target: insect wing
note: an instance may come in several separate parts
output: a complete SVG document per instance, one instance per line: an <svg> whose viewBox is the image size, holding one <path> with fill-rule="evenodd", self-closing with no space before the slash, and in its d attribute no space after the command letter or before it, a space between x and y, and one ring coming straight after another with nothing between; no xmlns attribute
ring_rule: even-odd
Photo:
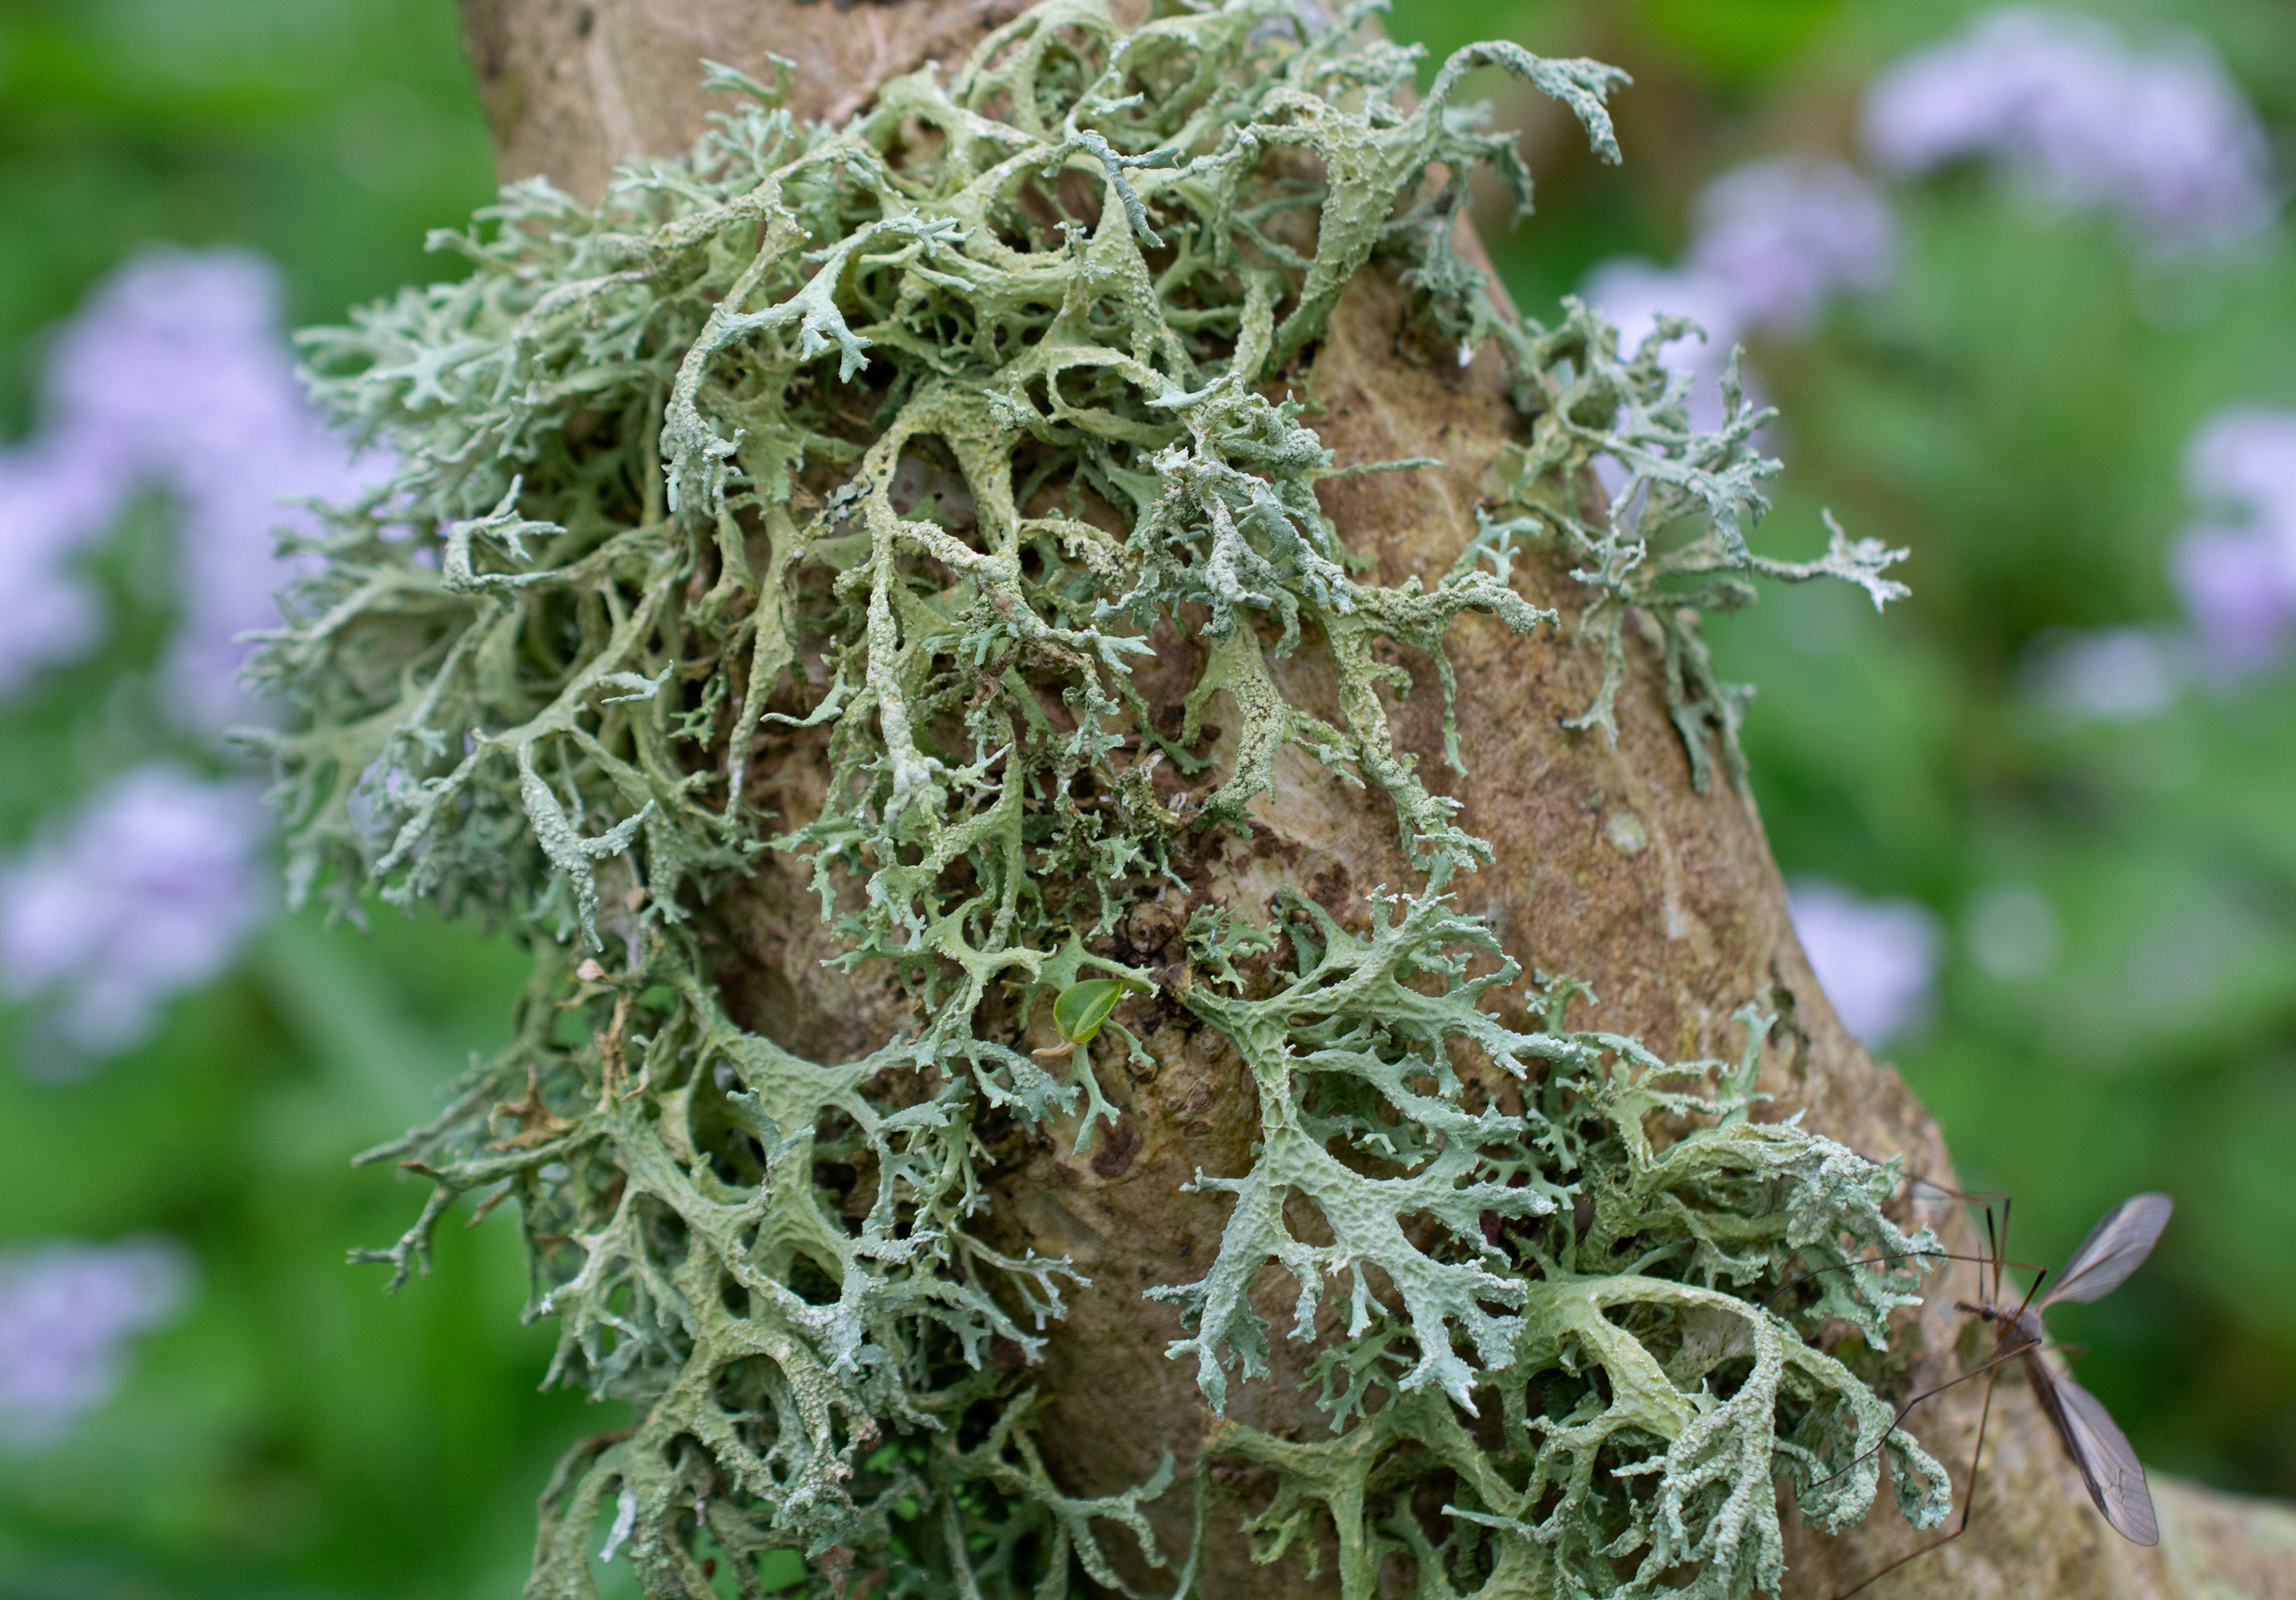
<svg viewBox="0 0 2296 1600"><path fill-rule="evenodd" d="M2148 1256L2172 1212L2173 1202L2165 1194L2144 1193L2125 1202L2100 1221L2070 1258L2041 1305L2067 1301L2095 1301L2124 1282Z"/></svg>
<svg viewBox="0 0 2296 1600"><path fill-rule="evenodd" d="M2047 1411L2100 1512L2118 1532L2137 1545L2150 1547L2159 1543L2157 1520L2144 1473L2131 1446L2101 1402L2070 1377L2049 1370L2038 1357L2028 1362Z"/></svg>

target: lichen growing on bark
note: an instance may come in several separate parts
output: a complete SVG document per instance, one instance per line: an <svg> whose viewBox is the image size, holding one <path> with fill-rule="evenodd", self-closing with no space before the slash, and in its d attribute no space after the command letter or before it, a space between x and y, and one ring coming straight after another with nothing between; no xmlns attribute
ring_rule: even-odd
<svg viewBox="0 0 2296 1600"><path fill-rule="evenodd" d="M560 1321L554 1378L634 1407L636 1424L578 1447L547 1490L533 1595L588 1596L601 1537L657 1596L709 1595L713 1562L758 1594L762 1552L805 1551L824 1593L860 1566L890 1595L1060 1596L1083 1581L1122 1590L1111 1539L1188 1586L1187 1552L1158 1549L1141 1505L1192 1488L1166 1472L1106 1499L1066 1495L1035 1454L1029 1365L1062 1304L1065 1262L1000 1251L981 1229L984 1116L1075 1117L1078 1150L1116 1117L1085 1045L1060 1057L1022 1047L1029 1017L1049 1008L1070 1039L1105 1025L1114 991L1158 989L1233 1044L1258 1090L1263 1136L1248 1174L1200 1176L1234 1210L1207 1276L1152 1291L1178 1307L1206 1400L1265 1374L1268 1333L1245 1292L1267 1262L1292 1274L1331 1436L1278 1440L1229 1424L1217 1446L1276 1467L1281 1489L1254 1524L1270 1560L1336 1533L1344 1592L1636 1594L1740 1595L1779 1580L1778 1482L1825 1527L1863 1515L1885 1455L1906 1514L1937 1521L1947 1481L1855 1374L1809 1341L1841 1321L1879 1347L1926 1243L1883 1215L1894 1175L1793 1125L1748 1121L1759 1016L1742 1063L1666 1064L1633 1040L1567 1027L1572 984L1541 979L1544 1027L1513 1032L1481 1005L1521 974L1449 889L1490 853L1395 746L1382 696L1410 686L1386 641L1429 659L1451 695L1444 633L1469 609L1529 634L1546 621L1509 583L1521 543L1556 540L1579 557L1610 669L1589 724L1606 724L1628 619L1659 635L1677 726L1702 775L1715 737L1736 772L1735 702L1696 644L1695 607L1742 602L1749 577L1846 576L1886 598L1888 552L1839 537L1820 563L1770 562L1746 547L1767 464L1735 394L1720 433L1690 428L1685 384L1582 307L1549 330L1498 315L1452 237L1467 172L1490 162L1529 203L1529 176L1453 92L1468 67L1494 62L1567 104L1609 160L1611 69L1484 45L1454 56L1414 109L1399 103L1414 63L1355 11L1318 30L1279 0L1170 11L1127 33L1091 0L1049 0L988 36L963 70L897 78L840 129L796 122L765 85L713 69L738 103L686 158L629 168L595 211L532 181L449 239L474 269L308 336L315 392L404 463L387 489L340 512L260 668L299 716L274 736L296 886L353 908L362 887L504 921L537 956L512 1047L470 1074L440 1119L387 1147L436 1186L391 1260L401 1280L459 1196L517 1202L531 1248L533 1314ZM1320 478L1413 464L1334 463L1298 398L1330 309L1357 271L1398 271L1440 338L1504 349L1528 427L1504 496L1439 583L1370 584L1316 502ZM1388 800L1423 882L1348 928L1308 900L1197 910L1179 972L1132 971L1103 938L1197 841L1241 827L1287 745ZM711 902L768 849L805 859L845 961L897 973L912 1023L855 1061L812 1062L736 1024L715 989ZM752 804L750 763L805 740L826 778L815 814L781 818ZM1157 719L1133 675L1159 627L1196 637L1202 665L1177 717ZM1339 691L1327 716L1287 699L1270 659L1327 652ZM1612 512L1589 488L1599 456L1628 474Z"/></svg>

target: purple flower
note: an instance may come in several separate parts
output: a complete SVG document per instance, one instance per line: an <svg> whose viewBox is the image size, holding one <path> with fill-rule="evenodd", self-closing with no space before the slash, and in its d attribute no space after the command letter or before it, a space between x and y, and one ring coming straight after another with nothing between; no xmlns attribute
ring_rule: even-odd
<svg viewBox="0 0 2296 1600"><path fill-rule="evenodd" d="M1874 291L1889 282L1898 250L1895 218L1884 199L1843 163L1789 158L1748 164L1721 176L1707 185L1693 204L1694 237L1687 255L1686 267L1730 304L1744 325L1789 332L1802 331L1836 292Z"/></svg>
<svg viewBox="0 0 2296 1600"><path fill-rule="evenodd" d="M1741 167L1710 183L1693 205L1695 233L1682 267L1668 268L1639 258L1618 258L1601 263L1588 275L1580 294L1618 326L1621 350L1634 353L1652 336L1660 313L1689 317L1705 332L1669 341L1658 354L1661 365L1692 375L1691 421L1700 430L1715 430L1723 420L1719 382L1742 335L1759 327L1788 332L1802 330L1837 291L1875 289L1889 279L1896 254L1896 221L1882 198L1841 164L1789 158ZM1742 373L1753 404L1761 404L1751 375Z"/></svg>
<svg viewBox="0 0 2296 1600"><path fill-rule="evenodd" d="M1693 271L1668 268L1638 258L1615 258L1598 264L1587 275L1581 296L1603 312L1619 331L1621 352L1634 352L1655 333L1658 316L1665 314L1688 317L1705 332L1702 341L1694 334L1670 342L1660 352L1662 364L1674 370L1687 371L1710 364L1707 352L1719 350L1724 359L1737 341L1744 324L1740 307L1723 283Z"/></svg>
<svg viewBox="0 0 2296 1600"><path fill-rule="evenodd" d="M1876 78L1867 92L1863 116L1866 144L1883 168L1915 175L1961 159L1984 156L2003 164L2062 206L2116 210L2152 250L2164 255L2226 246L2267 225L2276 208L2265 132L2205 42L2183 37L2150 54L2135 53L2102 21L2021 7L1991 12L1962 37L1904 58Z"/></svg>
<svg viewBox="0 0 2296 1600"><path fill-rule="evenodd" d="M2202 660L2225 676L2241 676L2269 667L2280 658L2296 625L2296 413L2237 406L2218 414L2196 433L2185 451L2186 488L2195 501L2232 516L2229 521L2203 521L2187 528L2169 553L2170 575L2184 603Z"/></svg>
<svg viewBox="0 0 2296 1600"><path fill-rule="evenodd" d="M206 783L173 767L156 765L135 769L98 795L62 832L0 873L0 983L18 1000L38 999L53 1010L57 1033L81 1057L115 1054L148 1036L166 999L225 972L242 939L267 910L266 817L253 784Z"/></svg>
<svg viewBox="0 0 2296 1600"><path fill-rule="evenodd" d="M0 452L0 593L9 596L7 626L0 630L0 697L13 693L41 668L83 652L94 644L101 632L102 605L93 587L71 570L70 563L94 528L101 528L117 510L114 468L98 451L57 446Z"/></svg>
<svg viewBox="0 0 2296 1600"><path fill-rule="evenodd" d="M1579 293L1618 328L1621 352L1635 353L1655 335L1658 316L1669 314L1689 318L1703 331L1669 341L1656 352L1662 366L1692 375L1691 421L1702 431L1720 426L1722 411L1718 384L1745 324L1741 308L1724 283L1698 272L1667 268L1640 258L1619 258L1600 263L1587 276Z"/></svg>
<svg viewBox="0 0 2296 1600"><path fill-rule="evenodd" d="M308 523L309 513L281 505L287 497L351 498L376 472L359 464L305 405L279 331L277 274L257 255L226 249L200 254L162 248L136 258L107 278L59 337L47 371L42 432L29 446L0 458L0 576L32 596L34 626L0 645L0 693L16 688L35 669L85 650L95 635L94 599L68 570L71 556L106 531L128 496L146 485L166 488L182 506L177 562L184 619L170 651L165 681L179 712L193 726L210 730L247 717L250 704L234 679L246 650L234 636L278 621L273 595L291 574L274 554L274 529Z"/></svg>
<svg viewBox="0 0 2296 1600"><path fill-rule="evenodd" d="M2162 638L2149 628L2128 627L2086 633L2052 629L2035 640L2021 672L2027 698L2065 720L2139 721L2162 713L2174 702L2184 676L2185 652L2179 641Z"/></svg>
<svg viewBox="0 0 2296 1600"><path fill-rule="evenodd" d="M112 1394L121 1380L126 1340L170 1319L187 1299L193 1276L192 1259L179 1242L147 1235L106 1245L64 1242L20 1248L0 1257L0 1445L27 1449L52 1442Z"/></svg>
<svg viewBox="0 0 2296 1600"><path fill-rule="evenodd" d="M2237 406L2220 412L2202 427L2186 447L2185 473L2189 488L2196 498L2236 508L2287 550L2291 577L2296 577L2296 412Z"/></svg>
<svg viewBox="0 0 2296 1600"><path fill-rule="evenodd" d="M2203 527L2188 529L2169 552L2170 575L2194 629L2194 643L2203 661L2220 677L2239 677L2268 669L2283 654L2292 619L2291 599L2282 587L2279 556L2269 542L2243 532Z"/></svg>
<svg viewBox="0 0 2296 1600"><path fill-rule="evenodd" d="M1845 1026L1872 1049L1924 1021L1939 958L1940 938L1937 918L1927 908L1910 899L1868 899L1832 881L1803 876L1789 883L1791 919L1813 970Z"/></svg>

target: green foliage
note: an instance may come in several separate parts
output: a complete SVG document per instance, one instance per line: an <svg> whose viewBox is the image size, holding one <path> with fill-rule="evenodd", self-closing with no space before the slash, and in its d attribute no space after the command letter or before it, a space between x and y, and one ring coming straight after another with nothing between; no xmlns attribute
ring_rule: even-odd
<svg viewBox="0 0 2296 1600"><path fill-rule="evenodd" d="M1105 1025L1118 1004L1135 989L1121 979L1086 980L1062 989L1055 998L1053 1012L1054 1026L1066 1042L1076 1045L1088 1044Z"/></svg>
<svg viewBox="0 0 2296 1600"><path fill-rule="evenodd" d="M1570 106L1607 157L1612 69L1483 45L1456 55L1413 111L1396 103L1414 60L1350 16L1316 34L1275 0L1166 15L1124 34L1090 0L1050 0L988 36L964 70L898 78L842 129L798 124L770 90L720 69L716 84L744 97L684 160L629 168L595 211L530 181L444 244L476 268L308 336L316 395L403 462L389 489L337 513L260 669L299 714L273 735L295 885L349 905L360 888L506 921L537 953L512 1048L471 1072L443 1116L384 1149L437 1185L418 1222L382 1259L404 1279L458 1197L518 1202L532 1254L531 1314L560 1320L554 1379L635 1407L635 1427L579 1446L550 1489L532 1595L586 1597L599 1521L653 1596L703 1595L714 1557L755 1593L764 1552L804 1550L824 1582L861 1559L897 1594L1059 1595L1072 1572L1121 1588L1102 1541L1117 1527L1165 1564L1141 1511L1169 1473L1102 1502L1064 1497L1034 1455L1022 1371L1061 1309L1065 1262L1002 1255L983 1236L981 1117L1116 1119L1081 1051L1061 1079L1017 1046L1038 998L1076 1042L1149 981L1094 945L1266 790L1287 745L1389 799L1425 889L1381 903L1364 934L1294 905L1271 927L1200 915L1174 997L1234 1045L1258 1087L1263 1135L1235 1206L1207 1278L1155 1291L1181 1306L1206 1397L1266 1369L1267 1335L1244 1292L1269 1259L1300 1284L1295 1336L1320 1339L1332 1443L1282 1446L1234 1428L1222 1448L1299 1456L1263 1526L1273 1559L1318 1515L1339 1526L1349 1596L1369 1596L1380 1551L1415 1554L1423 1595L1504 1591L1528 1570L1607 1594L1611 1560L1643 1553L1634 1593L1736 1594L1778 1581L1775 1477L1831 1527L1871 1501L1888 1410L1804 1334L1838 1316L1878 1342L1908 1274L1861 1257L1923 1249L1879 1212L1895 1176L1797 1128L1745 1122L1751 1064L1667 1066L1628 1039L1564 1030L1560 984L1539 1031L1511 1031L1481 1007L1520 974L1446 886L1490 853L1396 750L1378 691L1410 685L1378 652L1391 639L1437 663L1450 621L1477 609L1526 634L1545 619L1507 582L1517 537L1555 538L1586 560L1611 675L1589 720L1605 725L1627 620L1660 631L1693 760L1718 728L1735 774L1734 714L1695 643L1696 607L1743 602L1746 577L1849 576L1883 599L1886 552L1846 543L1807 567L1755 557L1758 413L1695 433L1682 386L1582 308L1553 331L1498 318L1449 238L1468 169L1488 160L1527 203L1528 175L1451 94L1469 66L1495 62ZM1403 276L1441 338L1503 347L1531 430L1502 509L1436 586L1364 584L1313 493L1340 466L1274 384L1299 369L1349 278L1375 259ZM905 984L914 1024L854 1062L811 1063L731 1022L714 991L709 902L768 849L806 859L844 964L882 964ZM1130 669L1164 624L1206 644L1177 731L1155 726ZM818 749L827 789L810 817L775 819L750 802L752 760ZM1289 702L1267 662L1302 647L1327 649L1338 678L1336 722ZM1943 1514L1943 1474L1905 1438L1889 1437L1902 1508L1924 1523ZM1438 1539L1400 1489L1473 1454ZM1631 475L1614 519L1583 488L1599 455ZM1230 755L1204 750L1202 712L1225 692L1239 722ZM1460 1415L1496 1391L1505 1440L1471 1440ZM1324 1279L1350 1277L1345 1334L1317 1322ZM1453 1444L1405 1462L1405 1437Z"/></svg>

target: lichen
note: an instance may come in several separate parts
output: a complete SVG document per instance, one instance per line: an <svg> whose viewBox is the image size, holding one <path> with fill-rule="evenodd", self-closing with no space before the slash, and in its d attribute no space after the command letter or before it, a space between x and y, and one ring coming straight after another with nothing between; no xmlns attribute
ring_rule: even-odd
<svg viewBox="0 0 2296 1600"><path fill-rule="evenodd" d="M1293 1275L1330 1439L1276 1440L1230 1423L1207 1449L1276 1468L1276 1498L1253 1520L1269 1560L1334 1530L1346 1594L1742 1594L1778 1583L1777 1481L1824 1527L1863 1515L1885 1453L1906 1514L1937 1521L1947 1484L1858 1377L1809 1341L1841 1321L1882 1344L1919 1251L1882 1211L1894 1175L1799 1128L1747 1120L1762 1019L1741 1063L1665 1064L1631 1039L1567 1028L1568 981L1532 985L1545 1024L1514 1032L1485 1008L1521 975L1449 887L1491 853L1395 746L1381 692L1408 687L1384 640L1434 663L1455 765L1446 630L1471 609L1526 634L1550 621L1511 585L1518 541L1559 542L1595 591L1579 619L1609 662L1588 725L1607 726L1629 618L1659 636L1677 723L1702 784L1714 734L1736 773L1735 700L1696 642L1695 608L1742 603L1748 577L1848 576L1884 599L1887 552L1842 540L1807 566L1751 553L1765 462L1735 392L1719 433L1692 430L1683 385L1582 306L1553 330L1501 316L1451 236L1469 170L1493 163L1528 206L1529 175L1454 92L1469 67L1496 63L1566 104L1608 160L1613 69L1484 45L1456 54L1406 110L1412 62L1357 10L1318 29L1278 0L1168 11L1128 33L1093 0L1048 0L988 36L963 70L896 78L841 128L799 122L767 86L712 68L738 103L685 158L626 168L595 209L529 181L444 244L473 267L307 336L315 393L404 464L387 488L336 512L259 670L298 714L273 735L295 885L356 913L362 889L501 920L536 953L511 1047L471 1072L439 1120L382 1148L436 1186L389 1260L401 1282L458 1197L517 1202L531 1251L531 1314L560 1322L552 1379L633 1407L635 1424L577 1447L545 1492L533 1596L591 1596L595 1541L628 1554L649 1596L762 1591L761 1554L799 1549L825 1593L860 1564L889 1595L1059 1596L1080 1582L1128 1592L1103 1540L1192 1581L1143 1514L1173 1473L1100 1500L1066 1495L1037 1456L1029 1368L1062 1307L1066 1262L997 1251L982 1227L985 1117L1075 1118L1077 1150L1117 1117L1082 1046L1058 1067L1020 1046L1032 1012L1087 1042L1124 993L1157 989L1234 1046L1257 1088L1263 1133L1249 1173L1198 1178L1234 1207L1208 1276L1169 1286L1207 1401L1266 1373L1268 1333L1244 1291L1269 1261ZM1292 397L1348 283L1369 267L1398 274L1435 337L1503 348L1528 424L1496 508L1439 583L1368 584L1314 494L1338 466ZM1131 970L1104 936L1269 787L1287 746L1390 800L1420 884L1350 930L1307 900L1198 912L1179 975ZM808 863L841 963L895 973L914 1020L857 1060L815 1063L738 1025L717 992L712 907L771 849ZM1133 673L1159 627L1193 632L1202 662L1176 718L1160 724ZM808 740L826 786L804 818L758 809L750 765ZM1325 651L1339 688L1332 718L1288 700L1269 658ZM1611 510L1589 486L1602 457L1628 474ZM1214 746L1202 715L1222 693L1240 726Z"/></svg>

